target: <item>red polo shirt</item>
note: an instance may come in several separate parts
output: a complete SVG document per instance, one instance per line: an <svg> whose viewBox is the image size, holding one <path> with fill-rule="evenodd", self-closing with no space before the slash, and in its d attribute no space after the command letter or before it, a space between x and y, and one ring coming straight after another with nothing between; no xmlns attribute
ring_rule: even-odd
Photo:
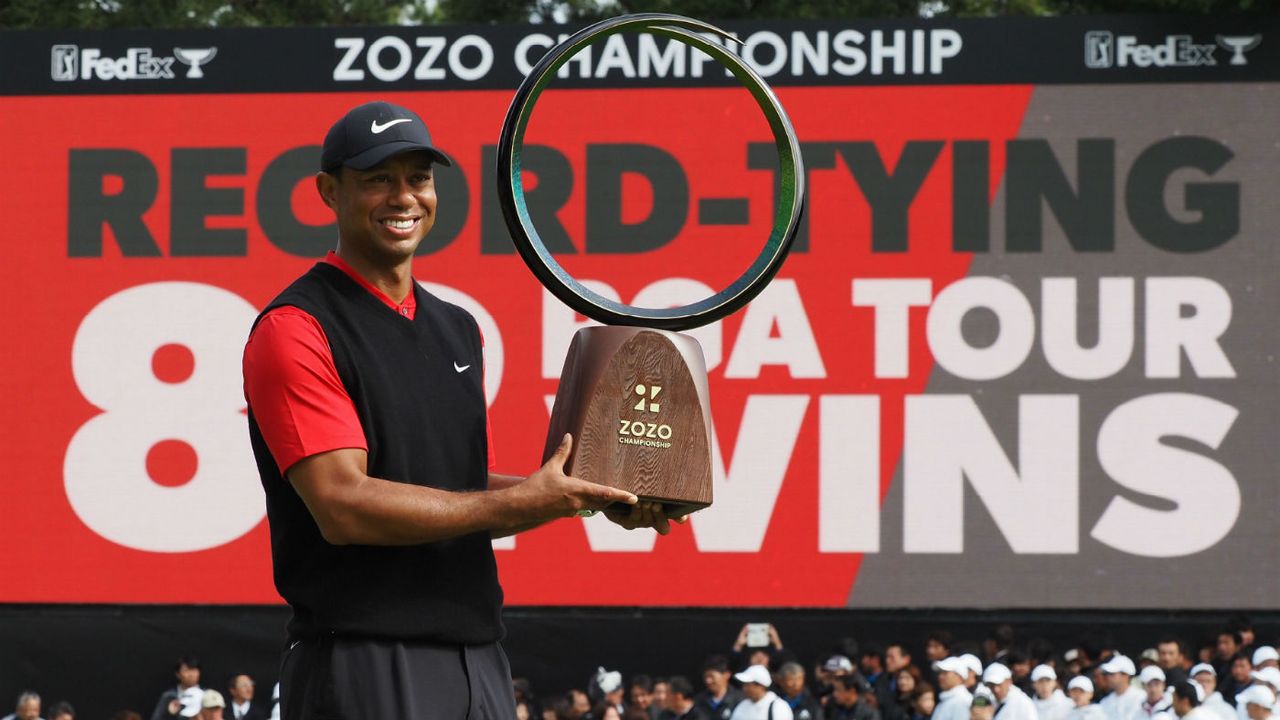
<svg viewBox="0 0 1280 720"><path fill-rule="evenodd" d="M339 376L324 331L314 317L297 307L283 306L270 311L258 323L247 342L243 359L244 392L267 445L283 474L299 460L317 454L345 448L367 449L367 443L354 406ZM416 303L413 292L408 294L403 303L397 304L331 251L323 261L341 270L390 308L410 321L416 316ZM492 443L488 443L490 470L495 466Z"/></svg>

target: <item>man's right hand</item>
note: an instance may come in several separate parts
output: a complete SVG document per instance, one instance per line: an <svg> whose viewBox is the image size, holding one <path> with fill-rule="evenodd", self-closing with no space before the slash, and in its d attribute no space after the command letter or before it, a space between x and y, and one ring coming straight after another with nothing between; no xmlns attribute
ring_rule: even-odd
<svg viewBox="0 0 1280 720"><path fill-rule="evenodd" d="M572 452L573 438L567 433L555 452L538 471L529 476L527 480L512 487L511 491L517 498L522 508L535 518L543 520L573 516L582 510L598 511L618 502L634 506L638 501L637 496L627 491L586 481L564 474L564 466Z"/></svg>

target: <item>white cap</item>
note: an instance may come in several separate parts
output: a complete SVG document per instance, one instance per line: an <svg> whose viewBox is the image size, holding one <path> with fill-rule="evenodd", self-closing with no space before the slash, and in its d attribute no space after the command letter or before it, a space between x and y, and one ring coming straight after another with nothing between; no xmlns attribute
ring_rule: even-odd
<svg viewBox="0 0 1280 720"><path fill-rule="evenodd" d="M767 668L762 665L751 665L743 671L733 676L742 683L753 683L761 685L765 687L770 687L772 683L772 678Z"/></svg>
<svg viewBox="0 0 1280 720"><path fill-rule="evenodd" d="M1071 679L1068 684L1068 690L1080 689L1090 693L1094 693L1094 686L1090 679L1084 676L1078 676Z"/></svg>
<svg viewBox="0 0 1280 720"><path fill-rule="evenodd" d="M1074 648L1066 651L1063 656L1065 661L1069 663L1076 661L1079 657L1079 650Z"/></svg>
<svg viewBox="0 0 1280 720"><path fill-rule="evenodd" d="M1046 664L1042 664L1035 667L1030 674L1030 678L1033 682L1045 679L1056 680L1057 676L1055 670L1050 666Z"/></svg>
<svg viewBox="0 0 1280 720"><path fill-rule="evenodd" d="M986 684L998 685L1012 678L1012 673L1008 667L1001 663L991 663L985 670L982 675L982 682Z"/></svg>
<svg viewBox="0 0 1280 720"><path fill-rule="evenodd" d="M204 692L199 686L194 686L182 691L178 698L180 704L179 715L182 717L194 717L200 713L203 704Z"/></svg>
<svg viewBox="0 0 1280 720"><path fill-rule="evenodd" d="M957 657L951 656L938 661L933 664L933 670L940 672L951 672L963 676L967 674L969 670L969 666L964 661Z"/></svg>
<svg viewBox="0 0 1280 720"><path fill-rule="evenodd" d="M979 698L984 698L991 704L996 704L997 702L993 692L985 685L978 685L973 692L973 700L977 700Z"/></svg>
<svg viewBox="0 0 1280 720"><path fill-rule="evenodd" d="M1133 661L1124 655L1117 654L1107 662L1101 665L1100 670L1105 674L1117 674L1122 673L1132 676L1137 674Z"/></svg>
<svg viewBox="0 0 1280 720"><path fill-rule="evenodd" d="M983 673L983 666L981 661L977 656L967 653L958 657L965 665L970 672L974 673L975 676L981 676Z"/></svg>
<svg viewBox="0 0 1280 720"><path fill-rule="evenodd" d="M1266 667L1251 672L1251 677L1270 686L1273 690L1280 689L1280 669L1273 667Z"/></svg>
<svg viewBox="0 0 1280 720"><path fill-rule="evenodd" d="M217 708L225 708L226 704L224 698L218 691L211 689L206 689L202 696L202 707L206 709Z"/></svg>
<svg viewBox="0 0 1280 720"><path fill-rule="evenodd" d="M841 655L833 655L827 659L824 665L824 670L828 672L837 673L851 673L855 670L851 661L847 656Z"/></svg>
<svg viewBox="0 0 1280 720"><path fill-rule="evenodd" d="M1162 682L1166 681L1166 676L1163 670L1157 666L1153 665L1149 665L1142 670L1138 677L1141 685L1146 685L1154 681L1158 680Z"/></svg>
<svg viewBox="0 0 1280 720"><path fill-rule="evenodd" d="M1210 663L1199 663L1190 669L1189 676L1193 677L1202 673L1208 673L1213 675L1216 679L1217 675L1216 671Z"/></svg>
<svg viewBox="0 0 1280 720"><path fill-rule="evenodd" d="M595 680L596 684L604 694L608 694L617 690L622 686L622 677L620 672L616 671L607 671L602 666L598 668Z"/></svg>
<svg viewBox="0 0 1280 720"><path fill-rule="evenodd" d="M1255 666L1260 665L1264 662L1269 661L1280 661L1280 653L1273 646L1260 646L1254 652L1252 658L1252 664Z"/></svg>
<svg viewBox="0 0 1280 720"><path fill-rule="evenodd" d="M1194 690L1196 694L1198 702L1203 703L1206 697L1204 688L1197 682L1193 680L1187 680L1183 682L1187 682Z"/></svg>
<svg viewBox="0 0 1280 720"><path fill-rule="evenodd" d="M1275 693L1269 688L1265 686L1255 684L1248 687L1236 696L1237 706L1246 703L1258 705L1269 710L1275 705Z"/></svg>

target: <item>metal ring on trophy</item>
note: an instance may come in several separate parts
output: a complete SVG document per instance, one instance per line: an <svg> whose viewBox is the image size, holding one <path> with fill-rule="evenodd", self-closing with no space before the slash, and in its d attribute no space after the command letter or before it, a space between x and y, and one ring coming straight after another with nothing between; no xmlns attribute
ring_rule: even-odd
<svg viewBox="0 0 1280 720"><path fill-rule="evenodd" d="M659 13L644 13L607 19L577 32L546 53L518 88L503 124L498 149L497 169L499 202L517 250L542 285L573 310L607 325L639 325L677 331L701 326L726 317L754 298L777 273L794 240L804 208L804 171L798 139L790 121L774 92L749 64L720 45L696 33L709 33L737 43L737 38L712 25L683 16ZM630 30L649 31L702 50L735 75L756 100L772 128L779 159L779 192L773 227L762 252L747 270L722 291L690 305L662 309L633 307L599 295L569 275L546 248L532 223L526 203L521 175L523 140L536 100L559 68L583 48L604 37Z"/></svg>

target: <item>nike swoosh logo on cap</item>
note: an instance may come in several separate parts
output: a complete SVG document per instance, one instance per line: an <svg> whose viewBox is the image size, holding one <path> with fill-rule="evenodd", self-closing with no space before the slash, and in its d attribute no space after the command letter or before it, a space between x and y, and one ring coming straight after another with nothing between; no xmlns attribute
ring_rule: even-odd
<svg viewBox="0 0 1280 720"><path fill-rule="evenodd" d="M389 121L384 124L379 124L376 120L371 123L371 132L374 134L379 134L391 127L399 123L411 122L411 119L407 118L400 118Z"/></svg>

